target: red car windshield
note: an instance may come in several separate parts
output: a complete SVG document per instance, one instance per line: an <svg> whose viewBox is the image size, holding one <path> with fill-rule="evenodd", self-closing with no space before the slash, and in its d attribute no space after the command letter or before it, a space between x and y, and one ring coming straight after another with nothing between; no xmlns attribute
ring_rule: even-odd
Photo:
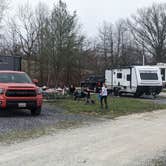
<svg viewBox="0 0 166 166"><path fill-rule="evenodd" d="M0 83L32 83L32 82L28 75L24 73L0 73Z"/></svg>

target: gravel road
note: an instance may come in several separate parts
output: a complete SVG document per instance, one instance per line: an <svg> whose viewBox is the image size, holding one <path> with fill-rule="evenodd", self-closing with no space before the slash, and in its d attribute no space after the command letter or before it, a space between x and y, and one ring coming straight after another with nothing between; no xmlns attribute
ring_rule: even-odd
<svg viewBox="0 0 166 166"><path fill-rule="evenodd" d="M46 166L93 166L150 166L153 164L150 164L151 159L158 158L160 154L166 150L166 110L163 110L155 112L131 115L119 118L115 120L109 120L97 123L92 124L89 126L83 126L79 128L73 129L64 130L51 136L44 136L40 138L31 140L24 142L12 145L0 145L0 166L40 166L38 165Z"/></svg>
<svg viewBox="0 0 166 166"><path fill-rule="evenodd" d="M59 123L60 122L76 122L74 121L82 122L80 121L86 122L90 122L97 121L97 119L92 117L82 115L68 114L65 113L64 110L56 108L52 108L51 106L45 104L43 107L41 115L36 117L32 117L30 114L30 111L26 110L12 110L0 111L0 134L11 133L9 132L18 131L23 131L30 130L36 128L40 128L48 126L53 126Z"/></svg>
<svg viewBox="0 0 166 166"><path fill-rule="evenodd" d="M91 116L80 115L70 114L66 114L64 111L64 110L56 108L56 109L47 104L44 104L44 106L42 110L42 114L41 115L37 117L33 117L30 115L30 111L24 110L26 111L19 110L2 112L0 109L0 134L2 134L9 133L14 131L18 131L23 130L21 131L30 130L36 128L40 128L44 127L59 124L57 123L65 121L68 122L74 121L81 122L88 122L99 121L102 119L95 118ZM162 104L166 104L166 98L166 93L162 93L162 95L160 95L165 97L165 98L157 97L156 99L142 98L144 100L148 100L152 101L156 103Z"/></svg>

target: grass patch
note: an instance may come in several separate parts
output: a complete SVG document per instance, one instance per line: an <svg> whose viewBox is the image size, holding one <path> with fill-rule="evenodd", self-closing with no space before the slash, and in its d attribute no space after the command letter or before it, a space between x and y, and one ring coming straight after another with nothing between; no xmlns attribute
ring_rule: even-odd
<svg viewBox="0 0 166 166"><path fill-rule="evenodd" d="M166 89L164 89L166 88L162 89L162 92L166 93Z"/></svg>
<svg viewBox="0 0 166 166"><path fill-rule="evenodd" d="M165 151L164 154L163 153L160 157L159 155L156 159L149 159L151 160L144 162L146 163L142 165L147 166L166 166L166 162Z"/></svg>
<svg viewBox="0 0 166 166"><path fill-rule="evenodd" d="M108 97L107 102L108 100L108 109L102 109L100 108L100 104L98 100L96 95L95 95L92 97L95 102L95 104L86 104L85 101L81 100L79 101L75 101L71 99L55 100L57 101L51 104L53 104L58 107L65 109L68 113L75 113L93 115L108 115L108 117L113 118L124 115L129 115L127 114L146 112L161 109L166 109L166 104L157 104L151 101L147 101L140 99L131 98L123 97Z"/></svg>

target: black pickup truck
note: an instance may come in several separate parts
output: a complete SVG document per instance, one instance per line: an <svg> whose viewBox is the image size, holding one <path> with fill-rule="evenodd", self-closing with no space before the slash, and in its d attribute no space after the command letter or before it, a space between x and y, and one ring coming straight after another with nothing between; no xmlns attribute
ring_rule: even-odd
<svg viewBox="0 0 166 166"><path fill-rule="evenodd" d="M102 85L105 81L105 80L104 76L98 75L92 75L88 77L84 80L82 81L81 82L81 87L84 88L90 88L88 89L95 91L93 92L97 92L101 89Z"/></svg>

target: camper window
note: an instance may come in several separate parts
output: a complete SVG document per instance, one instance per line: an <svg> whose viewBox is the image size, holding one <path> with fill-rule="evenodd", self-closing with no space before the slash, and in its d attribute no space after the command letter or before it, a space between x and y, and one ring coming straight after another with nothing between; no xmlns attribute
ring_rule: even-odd
<svg viewBox="0 0 166 166"><path fill-rule="evenodd" d="M140 76L142 80L158 80L158 77L157 73L140 73Z"/></svg>
<svg viewBox="0 0 166 166"><path fill-rule="evenodd" d="M127 81L131 81L131 75L129 73L127 76Z"/></svg>
<svg viewBox="0 0 166 166"><path fill-rule="evenodd" d="M122 73L117 73L117 78L121 79L122 77Z"/></svg>

